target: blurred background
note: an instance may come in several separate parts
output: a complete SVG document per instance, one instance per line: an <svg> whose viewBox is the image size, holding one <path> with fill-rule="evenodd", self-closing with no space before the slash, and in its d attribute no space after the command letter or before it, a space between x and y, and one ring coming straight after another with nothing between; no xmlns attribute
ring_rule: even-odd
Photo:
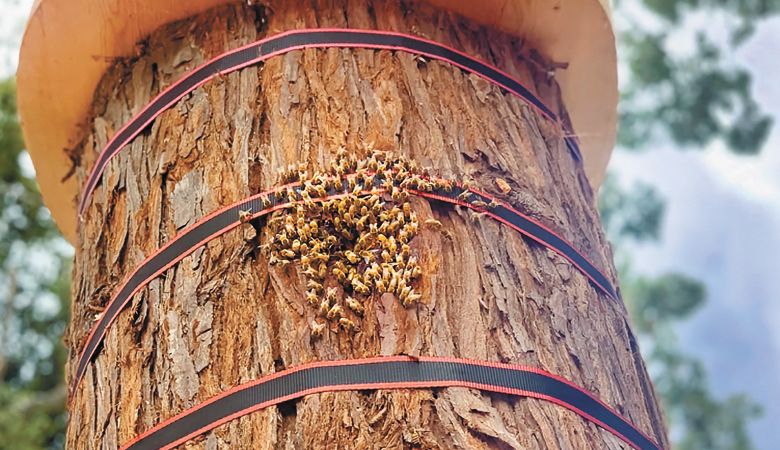
<svg viewBox="0 0 780 450"><path fill-rule="evenodd" d="M619 42L621 93L619 144L611 162L609 178L599 194L602 217L614 247L623 290L644 355L665 408L675 450L768 450L777 448L780 418L780 327L772 326L780 317L780 132L772 119L780 116L780 38L780 0L614 0L614 20ZM64 351L60 340L68 316L71 247L60 237L40 199L15 112L14 75L19 44L32 0L0 0L0 449L61 449L65 424L63 375Z"/></svg>

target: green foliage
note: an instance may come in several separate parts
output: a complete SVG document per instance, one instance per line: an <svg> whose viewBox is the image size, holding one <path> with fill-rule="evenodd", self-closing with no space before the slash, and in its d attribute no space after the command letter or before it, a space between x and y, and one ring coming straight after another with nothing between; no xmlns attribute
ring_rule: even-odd
<svg viewBox="0 0 780 450"><path fill-rule="evenodd" d="M679 24L686 12L705 10L721 10L729 13L740 19L740 23L747 27L751 27L756 20L777 12L780 8L780 3L775 0L643 0L644 5L650 10L674 24Z"/></svg>
<svg viewBox="0 0 780 450"><path fill-rule="evenodd" d="M678 323L690 317L704 304L706 296L705 288L701 283L687 276L675 273L665 274L655 278L639 277L625 271L622 275L623 292L636 330L650 348L644 348L645 359L653 376L655 388L661 399L674 438L674 449L679 450L749 450L753 448L747 428L751 420L760 416L761 410L755 403L743 394L735 394L722 399L716 398L710 391L706 373L700 361L682 351L677 341L675 329Z"/></svg>
<svg viewBox="0 0 780 450"><path fill-rule="evenodd" d="M747 427L751 420L760 416L760 408L751 400L740 393L720 400L711 393L705 371L700 361L684 352L677 341L676 325L695 314L706 302L706 288L701 282L681 273L668 273L655 277L640 276L634 273L626 251L629 243L657 241L666 204L649 186L639 184L627 191L623 190L614 177L610 176L602 187L600 203L601 216L608 234L617 247L617 259L627 262L620 267L622 293L632 319L633 327L643 344L643 354L670 426L675 450L752 450L752 446Z"/></svg>
<svg viewBox="0 0 780 450"><path fill-rule="evenodd" d="M4 385L0 385L0 448L7 449L32 450L51 448L63 448L64 438L65 417L62 401L51 402L47 397L48 393L44 392L36 393L33 389L22 390Z"/></svg>
<svg viewBox="0 0 780 450"><path fill-rule="evenodd" d="M654 385L662 400L665 412L674 431L682 430L681 436L675 442L675 450L749 450L753 448L747 427L751 420L761 415L761 410L751 399L741 394L732 395L722 400L715 398L709 390L705 371L698 360L682 353L675 343L665 343L668 338L655 346L649 359L651 369L656 368L658 373L654 378Z"/></svg>
<svg viewBox="0 0 780 450"><path fill-rule="evenodd" d="M768 135L772 124L771 118L761 112L751 90L751 78L748 71L733 64L730 56L737 47L745 42L754 30L756 21L780 10L780 0L643 0L642 20L631 19L627 13L617 21L624 24L620 36L621 50L628 73L621 101L619 143L626 148L641 148L666 139L685 148L702 148L714 140L721 140L734 152L744 154L757 154ZM717 36L729 35L729 44L715 43L709 24L692 32L695 43L692 50L681 51L679 27L692 28L685 20L695 13L728 17L726 28L717 27ZM647 20L646 14L662 24L652 29L640 25ZM618 5L628 5L636 2L623 0Z"/></svg>
<svg viewBox="0 0 780 450"><path fill-rule="evenodd" d="M632 300L629 305L632 309L634 323L638 330L645 333L653 333L658 326L690 317L704 303L706 296L706 288L698 281L680 273L668 273L653 279L638 277L625 287L625 295Z"/></svg>
<svg viewBox="0 0 780 450"><path fill-rule="evenodd" d="M613 238L630 239L638 242L647 241L656 241L660 238L661 226L665 211L665 203L658 193L652 186L642 183L637 183L628 191L622 190L618 185L614 176L608 175L601 189L599 202L602 222L605 228L611 231Z"/></svg>
<svg viewBox="0 0 780 450"><path fill-rule="evenodd" d="M17 116L13 80L0 81L0 287L0 306L2 313L0 323L0 448L31 450L62 447L65 422L63 374L66 353L60 341L67 319L69 295L69 250L58 233L43 204L27 160Z"/></svg>

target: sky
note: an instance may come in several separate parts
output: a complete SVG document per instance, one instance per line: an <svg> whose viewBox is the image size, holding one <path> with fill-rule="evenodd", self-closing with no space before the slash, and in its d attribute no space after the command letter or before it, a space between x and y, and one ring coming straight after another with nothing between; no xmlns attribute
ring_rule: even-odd
<svg viewBox="0 0 780 450"><path fill-rule="evenodd" d="M780 18L763 23L753 38L733 57L752 71L754 78L754 93L761 106L775 117L777 122L762 153L756 157L740 157L731 154L718 143L703 151L657 148L640 154L617 151L609 165L625 185L639 180L655 185L668 201L661 243L633 249L633 262L641 273L658 274L668 270L677 270L701 279L707 285L709 296L706 306L679 329L682 347L700 358L706 367L714 392L721 396L744 391L763 405L765 415L752 426L752 435L758 450L769 450L776 447L780 417L780 326L780 272L780 86L775 82L780 69ZM0 78L12 74L24 20L33 0L0 0Z"/></svg>

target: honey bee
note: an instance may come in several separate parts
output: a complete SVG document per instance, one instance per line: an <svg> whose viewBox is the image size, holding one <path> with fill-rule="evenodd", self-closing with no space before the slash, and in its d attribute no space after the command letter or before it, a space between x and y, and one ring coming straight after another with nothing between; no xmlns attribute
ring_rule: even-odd
<svg viewBox="0 0 780 450"><path fill-rule="evenodd" d="M359 254L362 259L367 263L375 259L375 255L371 251L367 250L361 250Z"/></svg>
<svg viewBox="0 0 780 450"><path fill-rule="evenodd" d="M464 190L458 195L457 199L463 201L467 202L469 201L472 194L468 189Z"/></svg>
<svg viewBox="0 0 780 450"><path fill-rule="evenodd" d="M403 306L408 306L419 301L422 297L421 294L415 293L417 292L411 292L406 298L403 302Z"/></svg>
<svg viewBox="0 0 780 450"><path fill-rule="evenodd" d="M313 201L308 191L309 190L304 189L300 191L300 195L305 205L309 207L313 206Z"/></svg>
<svg viewBox="0 0 780 450"><path fill-rule="evenodd" d="M252 219L251 206L249 209L245 210L239 210L238 212L239 222L243 224L248 222Z"/></svg>
<svg viewBox="0 0 780 450"><path fill-rule="evenodd" d="M409 202L405 202L402 206L403 213L405 218L408 219L412 218L411 217L411 205Z"/></svg>
<svg viewBox="0 0 780 450"><path fill-rule="evenodd" d="M475 200L471 202L471 205L477 208L481 209L485 209L488 205L487 203L481 200Z"/></svg>
<svg viewBox="0 0 780 450"><path fill-rule="evenodd" d="M391 254L395 254L397 251L397 244L395 238L391 236L389 240L387 242L387 249Z"/></svg>
<svg viewBox="0 0 780 450"><path fill-rule="evenodd" d="M399 301L400 299L403 303L405 301L410 294L412 290L413 289L409 286L405 286L404 288L400 290L399 297Z"/></svg>
<svg viewBox="0 0 780 450"><path fill-rule="evenodd" d="M380 267L382 267L382 281L385 283L389 283L392 277L392 274L393 270L389 265L385 264L384 264Z"/></svg>
<svg viewBox="0 0 780 450"><path fill-rule="evenodd" d="M343 327L345 329L349 331L355 330L356 328L354 322L347 318L343 317L339 319L339 325Z"/></svg>
<svg viewBox="0 0 780 450"><path fill-rule="evenodd" d="M427 219L424 223L424 225L431 228L432 230L437 231L441 230L443 227L442 223L438 220L434 219Z"/></svg>
<svg viewBox="0 0 780 450"><path fill-rule="evenodd" d="M276 235L275 238L278 243L284 246L286 246L289 244L289 240L285 231Z"/></svg>
<svg viewBox="0 0 780 450"><path fill-rule="evenodd" d="M372 207L374 207L378 205L381 206L380 197L375 193L374 193L369 196L367 200L366 200L368 204L373 205Z"/></svg>
<svg viewBox="0 0 780 450"><path fill-rule="evenodd" d="M312 267L310 266L309 266L304 270L304 274L308 277L312 277L311 278L319 276L318 275L318 271Z"/></svg>
<svg viewBox="0 0 780 450"><path fill-rule="evenodd" d="M434 185L430 182L426 180L421 180L418 184L418 189L425 192L429 192L433 191Z"/></svg>
<svg viewBox="0 0 780 450"><path fill-rule="evenodd" d="M357 264L360 260L359 256L352 251L348 250L344 252L345 259L346 258L350 263L355 264Z"/></svg>
<svg viewBox="0 0 780 450"><path fill-rule="evenodd" d="M309 252L309 254L310 258L314 261L326 262L330 259L329 255L323 253L315 252Z"/></svg>
<svg viewBox="0 0 780 450"><path fill-rule="evenodd" d="M384 235L389 232L389 222L384 221L377 229L376 232L380 235Z"/></svg>
<svg viewBox="0 0 780 450"><path fill-rule="evenodd" d="M334 304L327 312L327 318L331 320L333 320L343 315L343 310L341 306L337 304Z"/></svg>
<svg viewBox="0 0 780 450"><path fill-rule="evenodd" d="M392 257L390 253L386 250L383 250L381 254L382 259L385 263L389 263L392 261Z"/></svg>
<svg viewBox="0 0 780 450"><path fill-rule="evenodd" d="M345 283L347 280L346 274L342 269L338 268L332 268L332 273L336 276L339 283Z"/></svg>
<svg viewBox="0 0 780 450"><path fill-rule="evenodd" d="M407 287L406 281L402 273L397 277L398 281L397 284L394 289L393 292L399 295L404 291Z"/></svg>
<svg viewBox="0 0 780 450"><path fill-rule="evenodd" d="M280 259L277 261L277 265L281 266L279 267L284 267L289 264L290 264L290 261L286 259Z"/></svg>
<svg viewBox="0 0 780 450"><path fill-rule="evenodd" d="M320 303L319 312L320 314L324 316L328 316L328 318L333 318L330 315L331 304L328 300L328 299L322 299Z"/></svg>
<svg viewBox="0 0 780 450"><path fill-rule="evenodd" d="M345 300L346 303L349 308L356 314L360 316L364 315L364 307L356 300L353 297L347 296Z"/></svg>
<svg viewBox="0 0 780 450"><path fill-rule="evenodd" d="M511 192L512 190L511 186L503 179L501 178L497 178L496 177L495 182L500 192L505 195Z"/></svg>
<svg viewBox="0 0 780 450"><path fill-rule="evenodd" d="M370 218L367 215L360 218L356 223L356 229L359 231L363 231L366 229L366 225L367 221Z"/></svg>
<svg viewBox="0 0 780 450"><path fill-rule="evenodd" d="M327 266L324 262L319 265L319 269L317 275L318 275L320 279L324 279L327 274Z"/></svg>
<svg viewBox="0 0 780 450"><path fill-rule="evenodd" d="M400 203L404 202L408 199L408 195L405 191L401 190L394 190L391 195L391 198L396 202Z"/></svg>
<svg viewBox="0 0 780 450"><path fill-rule="evenodd" d="M271 204L270 199L265 195L261 195L260 199L264 209L270 208Z"/></svg>
<svg viewBox="0 0 780 450"><path fill-rule="evenodd" d="M395 186L393 182L392 178L386 175L383 175L383 180L382 185L385 190L391 193L395 190Z"/></svg>
<svg viewBox="0 0 780 450"><path fill-rule="evenodd" d="M307 289L311 290L317 293L322 293L323 291L323 285L313 280L308 280L307 283Z"/></svg>
<svg viewBox="0 0 780 450"><path fill-rule="evenodd" d="M316 338L322 336L326 328L326 323L317 323L316 321L312 321L310 325L311 329L311 336Z"/></svg>
<svg viewBox="0 0 780 450"><path fill-rule="evenodd" d="M439 189L443 190L444 192L451 193L453 189L453 184L451 181L447 180L436 180L436 187Z"/></svg>
<svg viewBox="0 0 780 450"><path fill-rule="evenodd" d="M295 252L291 251L293 250L285 249L283 249L279 252L281 256L282 256L289 259L295 257Z"/></svg>
<svg viewBox="0 0 780 450"><path fill-rule="evenodd" d="M351 280L351 284L354 290L360 294L369 294L371 289L367 286L361 281L356 277Z"/></svg>
<svg viewBox="0 0 780 450"><path fill-rule="evenodd" d="M298 201L298 197L296 193L294 188L288 186L287 191L287 198L290 203L295 203Z"/></svg>
<svg viewBox="0 0 780 450"><path fill-rule="evenodd" d="M314 306L318 304L320 300L319 299L315 292L310 290L311 291L307 291L306 298L307 302L310 304Z"/></svg>
<svg viewBox="0 0 780 450"><path fill-rule="evenodd" d="M387 288L386 292L395 292L396 289L398 285L399 279L398 274L394 272L388 285Z"/></svg>

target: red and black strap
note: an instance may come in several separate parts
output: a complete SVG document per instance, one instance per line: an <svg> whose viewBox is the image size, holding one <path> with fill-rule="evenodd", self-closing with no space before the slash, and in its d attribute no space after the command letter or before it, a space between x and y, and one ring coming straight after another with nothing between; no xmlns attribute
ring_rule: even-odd
<svg viewBox="0 0 780 450"><path fill-rule="evenodd" d="M225 53L191 71L159 94L115 134L103 149L91 171L80 197L78 210L81 215L108 162L158 116L188 93L217 76L243 68L291 51L309 48L359 48L401 51L449 63L481 77L529 103L550 120L563 126L554 112L515 78L495 67L445 45L419 37L387 31L345 29L301 29L282 33ZM576 160L581 159L578 143L571 130L565 130L564 141Z"/></svg>
<svg viewBox="0 0 780 450"><path fill-rule="evenodd" d="M286 194L288 187L292 187L301 203L299 183L284 186L248 198L210 214L182 231L150 256L125 280L114 296L110 299L103 312L91 329L79 358L70 388L71 395L82 378L91 360L96 354L108 329L133 296L160 274L209 241L231 230L247 220L252 220L293 205ZM438 201L470 208L509 226L525 236L561 255L581 271L598 290L613 299L618 298L615 290L607 277L569 242L539 222L523 214L507 204L487 194L468 189L473 199L488 204L495 200L496 208L478 208L471 202L461 200L466 189L460 185L447 190L439 188L428 191L407 189L412 194ZM313 201L322 201L342 196L351 191L346 176L342 180L341 190L330 188L327 196ZM381 190L385 179L384 174L376 174L373 185L364 189L377 191ZM249 217L241 217L242 212L249 212Z"/></svg>
<svg viewBox="0 0 780 450"><path fill-rule="evenodd" d="M122 446L122 450L170 449L231 420L280 403L323 392L390 389L419 389L463 387L489 392L542 399L566 408L610 432L632 447L639 450L661 450L660 446L611 408L583 389L562 378L536 368L455 358L394 356L363 359L311 363L288 369L236 387L220 394L161 423Z"/></svg>

